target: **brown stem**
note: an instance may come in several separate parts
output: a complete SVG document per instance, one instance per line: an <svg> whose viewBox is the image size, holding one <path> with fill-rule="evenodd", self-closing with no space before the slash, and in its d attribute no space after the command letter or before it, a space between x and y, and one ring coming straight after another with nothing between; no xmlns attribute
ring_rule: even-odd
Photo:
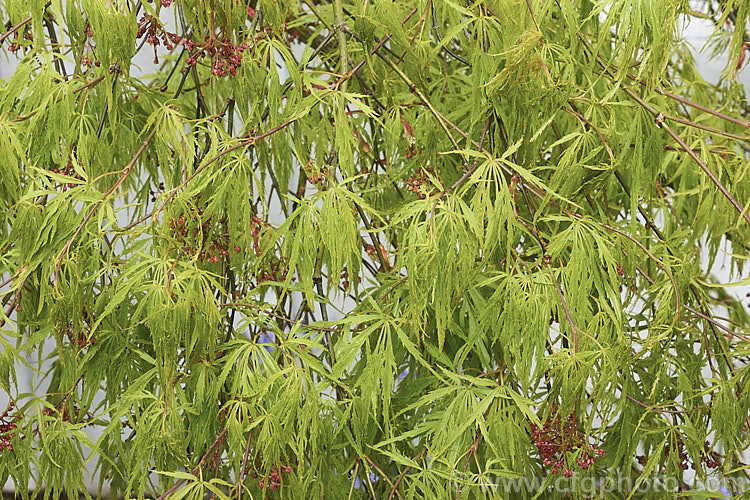
<svg viewBox="0 0 750 500"><path fill-rule="evenodd" d="M599 137L608 153L612 162L615 163L615 157L608 143L603 135L593 123L586 119L584 115L573 109L562 107L563 110L571 114L588 125ZM637 204L637 208L642 217L645 219L647 229L651 229L661 241L666 242L665 237L657 227L652 218L639 202ZM614 170L614 174L618 182L628 196L632 196L630 190L622 175L619 171Z"/></svg>
<svg viewBox="0 0 750 500"><path fill-rule="evenodd" d="M58 277L62 261L70 248L75 239L82 230L85 225L98 208L122 183L126 179L135 163L147 146L155 134L157 128L154 128L143 142L140 147L130 161L123 170L123 172L118 179L92 207L74 233L64 247L57 263L53 279L54 288L57 289L58 285Z"/></svg>
<svg viewBox="0 0 750 500"><path fill-rule="evenodd" d="M468 451L468 455L465 462L463 470L464 477L471 459L475 454L482 436L481 429L479 429L475 438L473 442ZM484 413L484 419L486 420L489 415L491 410L494 403L494 399L493 399ZM459 500L463 488L463 484L459 484L456 497L456 500ZM500 383L498 380L498 384Z"/></svg>
<svg viewBox="0 0 750 500"><path fill-rule="evenodd" d="M468 451L468 455L464 464L463 473L465 474L471 459L474 455L478 447L479 442L481 438L481 430L478 430L476 437L473 442ZM459 500L463 489L463 484L459 484L457 489L456 500Z"/></svg>
<svg viewBox="0 0 750 500"><path fill-rule="evenodd" d="M573 341L574 353L578 353L578 330L572 318L568 308L567 303L560 285L556 279L553 271L549 263L547 266L551 276L556 289L561 300L565 315L572 332Z"/></svg>
<svg viewBox="0 0 750 500"><path fill-rule="evenodd" d="M13 275L6 280L4 282L0 283L0 289L9 283L16 277L24 271L25 271L26 267L27 266L21 266Z"/></svg>
<svg viewBox="0 0 750 500"><path fill-rule="evenodd" d="M248 438L243 458L242 467L241 465L240 475L238 479L238 489L237 496L238 500L241 500L242 492L242 483L244 482L247 472L247 462L249 455L252 436L252 430L248 432Z"/></svg>
<svg viewBox="0 0 750 500"><path fill-rule="evenodd" d="M178 186L174 188L166 198L154 212L142 218L128 226L128 228L132 227L138 223L150 217L155 217L173 197L193 179L208 166L232 151L245 147L254 145L259 140L269 136L281 130L294 122L297 118L292 118L269 130L260 134L241 141L237 144L228 148L212 157L199 167Z"/></svg>
<svg viewBox="0 0 750 500"><path fill-rule="evenodd" d="M541 34L541 30L531 5L530 0L526 0L527 7L531 15L533 21L536 27L537 31Z"/></svg>
<svg viewBox="0 0 750 500"><path fill-rule="evenodd" d="M663 269L668 276L672 284L676 302L675 313L675 323L677 323L679 319L679 312L681 305L677 284L672 274L664 263L652 254L645 246L632 236L613 226L596 221L597 224L611 231L613 231L630 240L645 252L657 265Z"/></svg>
<svg viewBox="0 0 750 500"><path fill-rule="evenodd" d="M442 116L417 86L403 71L399 66L392 61L388 56L378 50L374 53L383 60L406 84L411 92L421 100L425 104L436 119L456 151L461 150L455 139L450 132ZM361 42L361 38L357 34L345 27L343 29L352 36Z"/></svg>
<svg viewBox="0 0 750 500"><path fill-rule="evenodd" d="M205 463L209 456L210 456L226 435L228 431L228 427L225 427L210 446L201 459L198 465L191 469L190 474L194 475ZM163 500L165 499L174 492L188 480L185 479L180 479L170 488L163 493L163 494L156 498L156 500Z"/></svg>
<svg viewBox="0 0 750 500"><path fill-rule="evenodd" d="M171 284L173 277L173 272L180 259L182 255L182 252L178 252L178 254L176 258L169 271L168 280L167 278L166 295L168 299L170 296L170 290Z"/></svg>
<svg viewBox="0 0 750 500"><path fill-rule="evenodd" d="M664 129L685 149L688 154L701 168L721 192L728 200L745 220L750 225L750 214L746 211L743 208L720 181L711 171L708 167L684 142L668 125L663 124Z"/></svg>
<svg viewBox="0 0 750 500"><path fill-rule="evenodd" d="M742 126L746 128L750 128L750 122L740 120L701 105L662 89L657 86L651 87L644 81L629 73L625 73L627 77L648 88L652 88L655 92L675 100L683 104L707 113L722 119ZM601 56L597 54L597 60L605 69L610 68L618 71L618 67L607 61ZM583 34L579 34L579 37L590 51L591 47Z"/></svg>
<svg viewBox="0 0 750 500"><path fill-rule="evenodd" d="M399 475L393 486L389 495L388 500L392 500L393 497L401 481L411 468L410 466L407 466ZM418 460L425 454L427 450L426 448L423 448L414 460Z"/></svg>
<svg viewBox="0 0 750 500"><path fill-rule="evenodd" d="M342 75L348 73L348 57L346 36L343 29L346 25L344 19L343 5L342 0L333 0L334 15L336 23L335 29L339 48L340 70ZM347 82L345 79L342 83L342 90L346 93L347 86Z"/></svg>
<svg viewBox="0 0 750 500"><path fill-rule="evenodd" d="M5 33L1 36L0 37L0 43L6 38L32 20L32 16L30 16L20 22Z"/></svg>
<svg viewBox="0 0 750 500"><path fill-rule="evenodd" d="M469 176L473 173L478 165L476 160L471 167L450 187L439 194L436 198L432 206L430 218L430 234L433 235L434 219L435 209L440 199L446 194L452 191L464 181ZM488 117L485 124L479 144L480 151L483 145L490 122L490 118Z"/></svg>
<svg viewBox="0 0 750 500"><path fill-rule="evenodd" d="M653 87L653 90L658 93L686 105L707 113L722 119L739 125L750 129L750 122L737 119L701 105L662 89L658 87ZM634 81L635 81L644 86L648 86L644 81L629 73L627 73L627 77Z"/></svg>
<svg viewBox="0 0 750 500"><path fill-rule="evenodd" d="M652 411L663 414L663 413L674 414L690 413L693 412L698 411L707 407L709 403L706 403L697 407L685 410L668 410L657 408L653 405L649 405L639 400L628 394L625 394L626 397L637 404ZM618 388L622 389L618 384Z"/></svg>
<svg viewBox="0 0 750 500"><path fill-rule="evenodd" d="M723 325L714 319L707 315L702 313L687 305L683 305L685 309L709 322L720 329L724 331L728 334L746 342L750 342L750 338L746 336L737 333L733 330Z"/></svg>
<svg viewBox="0 0 750 500"><path fill-rule="evenodd" d="M363 455L366 460L380 475L393 489L394 484L388 477L370 458L367 454ZM396 488L395 492L398 497L403 500L403 498L399 491Z"/></svg>
<svg viewBox="0 0 750 500"><path fill-rule="evenodd" d="M654 115L657 126L663 127L667 132L688 154L701 168L722 193L738 211L750 225L750 216L734 198L707 166L665 122L663 121L668 118L681 123L686 124L707 130L708 128L680 118L668 116L663 113L658 111L653 107L642 99L633 91L620 82L620 87L639 104L645 109ZM733 134L729 134L713 129L709 130L741 140L748 140L748 138ZM606 71L611 75L611 70Z"/></svg>
<svg viewBox="0 0 750 500"><path fill-rule="evenodd" d="M255 304L243 302L230 302L218 304L218 307L233 307L238 306L251 308L264 313L290 325L294 325L298 323L298 321L272 312L264 310L261 306ZM307 329L326 332L338 333L340 330L332 328L328 328L309 324L305 324L303 328ZM362 331L364 329L351 329L352 332Z"/></svg>
<svg viewBox="0 0 750 500"><path fill-rule="evenodd" d="M9 318L15 308L20 296L25 280L24 280L16 293L14 294L13 299L10 305L5 313L5 317ZM5 318L0 318L0 327L4 326L5 322Z"/></svg>
<svg viewBox="0 0 750 500"><path fill-rule="evenodd" d="M427 16L428 11L432 8L432 0L427 0L425 7L421 16L417 23L414 35L410 41L410 45L413 46L414 43L423 26Z"/></svg>
<svg viewBox="0 0 750 500"><path fill-rule="evenodd" d="M94 86L106 78L102 75L93 79L89 82L76 89L71 92L73 94L77 93L83 90ZM27 114L19 116L9 121L14 122L18 122L23 121L32 117L36 115L42 109L37 109ZM54 103L59 103L63 98L58 98Z"/></svg>
<svg viewBox="0 0 750 500"><path fill-rule="evenodd" d="M443 48L445 51L455 59L467 66L471 65L466 59L455 53L451 50L448 43L446 43ZM439 43L442 43L442 38L439 31L439 25L437 19L437 17L434 13L434 8L432 18L433 22L432 24L432 28Z"/></svg>
<svg viewBox="0 0 750 500"><path fill-rule="evenodd" d="M707 152L723 156L731 155L734 156L740 156L736 153L728 150L718 149L708 149ZM663 144L662 147L664 150L673 151L685 152L686 150L681 147L677 147L667 144ZM694 153L701 151L693 148Z"/></svg>

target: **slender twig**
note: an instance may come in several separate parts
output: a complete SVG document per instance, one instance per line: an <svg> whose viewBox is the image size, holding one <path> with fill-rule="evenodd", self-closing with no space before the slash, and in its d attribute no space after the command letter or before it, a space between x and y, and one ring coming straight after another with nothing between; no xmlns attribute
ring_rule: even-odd
<svg viewBox="0 0 750 500"><path fill-rule="evenodd" d="M6 38L32 20L32 16L29 16L14 26L0 37L0 43Z"/></svg>
<svg viewBox="0 0 750 500"><path fill-rule="evenodd" d="M443 114L438 111L438 114L443 121L465 139L478 148L477 151L486 154L490 155L490 158L497 163L500 168L505 172L510 175L518 173L513 170L513 169L509 167L502 161L495 158L494 157L491 152L484 148L479 148L479 143L474 139L470 138L469 134L455 124ZM543 199L544 195L533 185L526 183L526 185L538 198ZM554 200L550 200L550 203L556 204Z"/></svg>
<svg viewBox="0 0 750 500"><path fill-rule="evenodd" d="M451 133L442 117L444 116L435 108L427 97L411 79L405 74L401 68L392 61L387 55L383 54L380 49L375 52L406 84L410 91L421 100L425 104L436 119L456 151L460 152L460 147ZM341 28L361 42L359 35L345 27Z"/></svg>
<svg viewBox="0 0 750 500"><path fill-rule="evenodd" d="M340 68L341 74L346 74L348 71L348 59L346 35L343 30L346 26L344 19L343 7L342 0L333 0L334 13L336 24L336 34L339 48ZM347 85L347 81L343 80L341 89L346 93Z"/></svg>
<svg viewBox="0 0 750 500"><path fill-rule="evenodd" d="M103 130L104 124L107 116L109 103L107 98L105 98L103 107L99 123L96 134L97 138L100 137ZM114 70L112 73L112 95L114 95L115 87L116 87L117 77L120 71L119 65L115 63Z"/></svg>
<svg viewBox="0 0 750 500"><path fill-rule="evenodd" d="M611 148L601 132L600 132L598 128L581 113L573 109L568 108L564 106L561 109L566 112L573 115L581 121L588 125L597 135L603 144L611 161L613 165L616 160L615 156Z"/></svg>
<svg viewBox="0 0 750 500"><path fill-rule="evenodd" d="M178 252L178 254L176 258L169 271L167 282L166 291L166 295L169 300L170 297L170 289L173 276L173 272L180 259L182 255L182 252Z"/></svg>
<svg viewBox="0 0 750 500"><path fill-rule="evenodd" d="M333 87L337 89L354 75L358 72L358 70L366 63L366 58L363 58L361 61L345 74L340 77L334 85ZM391 35L389 34L374 46L374 48L369 52L373 55L390 39ZM343 86L341 90L344 90Z"/></svg>
<svg viewBox="0 0 750 500"><path fill-rule="evenodd" d="M745 220L750 225L750 215L737 201L703 161L686 144L668 125L663 124L664 129L685 149L687 153L701 168L721 192Z"/></svg>
<svg viewBox="0 0 750 500"><path fill-rule="evenodd" d="M377 500L377 497L375 493L371 478L369 473L366 473L365 476L368 485L372 496L373 500Z"/></svg>
<svg viewBox="0 0 750 500"><path fill-rule="evenodd" d="M157 209L151 214L139 220L140 221L144 220L149 217L156 217L168 202L184 187L207 167L232 151L253 145L259 140L269 136L283 129L295 121L297 118L292 118L265 132L241 141L238 143L215 155L200 166L178 186L172 189L171 193L167 196ZM128 227L135 225L137 221Z"/></svg>
<svg viewBox="0 0 750 500"><path fill-rule="evenodd" d="M413 46L416 39L422 29L428 13L431 9L432 4L432 0L427 0L425 7L421 16L417 23L414 33L410 41L410 45Z"/></svg>
<svg viewBox="0 0 750 500"><path fill-rule="evenodd" d="M294 319L283 316L267 310L256 304L241 302L228 302L216 305L219 307L234 307L238 306L242 307L246 307L257 310L284 322L290 325L294 325L299 323L299 319ZM330 328L308 324L304 324L305 329L328 332L334 332L338 333L340 330L334 328ZM352 329L351 332L361 331L361 329Z"/></svg>
<svg viewBox="0 0 750 500"><path fill-rule="evenodd" d="M318 47L314 50L309 59L311 63L325 47L335 35L337 33L334 31L330 31L323 40L319 43ZM300 70L304 70L307 65L301 64L300 66Z"/></svg>
<svg viewBox="0 0 750 500"><path fill-rule="evenodd" d="M655 86L656 87L650 87L656 92L677 101L681 103L699 110L735 124L742 126L746 128L750 128L750 122L741 120L724 114L713 109L701 105L691 101L683 97L679 96ZM635 81L644 86L649 86L646 82L627 72L627 77L634 81Z"/></svg>
<svg viewBox="0 0 750 500"><path fill-rule="evenodd" d="M358 64L341 76L337 82L331 86L337 90L341 85L355 75L359 77L358 70L365 64L366 60L364 57ZM379 49L383 47L391 38L393 34L388 34L381 40L377 41L376 45L369 51L371 55L375 55ZM415 6L399 23L403 25L413 16L417 9ZM327 40L333 35L332 31L326 39ZM360 79L360 84L364 81ZM386 47L386 50L391 50ZM428 0L429 3L432 0ZM347 112L348 115L351 112ZM322 43L320 48L322 48Z"/></svg>
<svg viewBox="0 0 750 500"><path fill-rule="evenodd" d="M411 468L411 466L407 466L399 475L394 483L388 498L388 500L392 500L393 497L401 481L405 476ZM427 452L427 448L423 447L418 455L413 459L414 461L418 460Z"/></svg>
<svg viewBox="0 0 750 500"><path fill-rule="evenodd" d="M215 448L219 445L228 431L228 427L224 427L224 428L211 445L201 459L198 465L195 466L190 472L193 476L206 462L206 461L213 452ZM156 500L164 500L183 485L188 480L183 478L179 480L170 488L163 493L163 494L156 498Z"/></svg>
<svg viewBox="0 0 750 500"><path fill-rule="evenodd" d="M159 88L166 90L169 82L180 64L179 64L183 56L187 51L187 47L185 44L180 52L177 59L173 62L172 68L170 72L165 79L161 87ZM184 37L187 41L191 38L192 34L190 32ZM174 96L177 97L178 93Z"/></svg>
<svg viewBox="0 0 750 500"><path fill-rule="evenodd" d="M143 142L133 157L123 170L121 175L117 180L91 208L83 220L74 233L65 245L58 259L53 279L54 288L57 289L58 285L58 278L61 264L72 244L85 225L101 204L113 193L117 190L130 173L132 168L147 146L155 134L157 128L154 128Z"/></svg>
<svg viewBox="0 0 750 500"><path fill-rule="evenodd" d="M15 308L20 297L21 292L25 283L25 279L21 284L21 285L17 291L13 296L13 300L5 313L5 317L9 318L12 313L14 308ZM0 329L5 323L5 319L0 317Z"/></svg>
<svg viewBox="0 0 750 500"><path fill-rule="evenodd" d="M88 88L92 87L100 82L105 79L105 75L100 75L89 82L78 88L72 91L73 94L77 93L87 88ZM58 101L56 102L59 102L59 98Z"/></svg>
<svg viewBox="0 0 750 500"><path fill-rule="evenodd" d="M355 207L366 229L370 236L371 242L375 248L376 257L381 266L381 271L390 271L392 268L391 264L386 260L386 258L381 251L381 245L376 233L377 232L372 230L372 226L363 210L359 204L355 204Z"/></svg>
<svg viewBox="0 0 750 500"><path fill-rule="evenodd" d="M448 43L446 43L443 48L450 55L455 59L467 66L470 65L469 61L457 54L453 52L450 48ZM438 22L437 17L434 12L434 7L433 10L432 20L433 20L432 28L439 43L442 43L442 38L439 31L439 26Z"/></svg>
<svg viewBox="0 0 750 500"><path fill-rule="evenodd" d="M215 155L198 168L178 186L173 189L161 205L154 211L141 217L125 227L121 228L122 231L126 231L134 227L148 219L156 217L170 200L197 175L204 169L212 163L229 153L240 148L254 145L257 141L281 130L293 122L297 118L293 118L261 134L247 138L235 145ZM242 136L247 137L247 133Z"/></svg>
<svg viewBox="0 0 750 500"><path fill-rule="evenodd" d="M83 90L94 86L106 78L104 77L106 76L100 75L89 82L76 89L71 91L71 95L77 93ZM38 113L43 109L35 109L35 110L25 115L21 115L14 119L9 121L14 122L18 122L23 121L32 117ZM63 98L62 97L55 100L55 104L61 102Z"/></svg>
<svg viewBox="0 0 750 500"><path fill-rule="evenodd" d="M527 7L530 13L535 26L538 32L541 33L541 30L531 5L530 0L526 0Z"/></svg>
<svg viewBox="0 0 750 500"><path fill-rule="evenodd" d="M243 459L237 484L238 487L237 492L237 499L241 500L242 494L243 485L247 472L247 463L249 455L251 443L252 443L252 429L248 433L248 437L246 447L243 455Z"/></svg>
<svg viewBox="0 0 750 500"><path fill-rule="evenodd" d="M657 110L638 96L632 89L620 82L619 86L642 107L651 113L654 117L656 121L656 125L662 127L688 154L700 167L721 192L725 196L744 219L750 224L750 215L734 198L708 167L665 122L668 119L740 140L748 141L750 138L728 133L700 125L681 118L669 116ZM613 72L602 61L597 59L611 77Z"/></svg>
<svg viewBox="0 0 750 500"><path fill-rule="evenodd" d="M574 109L563 107L562 109L571 114L589 126L595 132L602 142L608 154L613 165L615 164L616 160L612 150L607 141L597 127L582 114ZM653 220L649 213L644 209L639 201L636 205L639 212L646 222L646 227L654 232L659 239L666 244L666 239ZM628 196L631 197L631 192L622 174L616 169L614 169L614 175L620 185ZM573 103L570 104L574 107Z"/></svg>
<svg viewBox="0 0 750 500"><path fill-rule="evenodd" d="M750 122L745 122L738 120L706 107L698 105L688 100L657 88L653 90L666 96L677 100L681 103L695 108L731 122L750 128ZM686 125L708 131L708 132L743 141L750 142L750 137L746 136L742 136L702 125L683 118L664 115L662 116ZM596 59L610 78L614 78L615 71L618 68L605 60L602 56L597 54ZM583 34L579 34L579 37L590 53L595 54L588 41ZM646 83L629 74L627 76L645 86L649 86ZM618 85L627 92L630 88L621 82Z"/></svg>
<svg viewBox="0 0 750 500"><path fill-rule="evenodd" d="M675 100L683 104L694 108L730 122L737 124L746 128L750 128L750 122L740 120L724 114L715 110L701 105L667 91L657 86L652 86L643 80L632 74L626 73L628 78L646 87L651 89L660 94ZM619 70L617 66L606 60L600 55L596 55L597 59L604 68L612 68L615 70ZM589 43L583 34L579 33L579 37L587 48L593 53Z"/></svg>
<svg viewBox="0 0 750 500"><path fill-rule="evenodd" d="M482 437L481 429L478 429L476 435L476 436L469 449L466 453L468 454L466 460L464 464L463 470L464 478L468 468L471 458L475 455L478 448L479 443ZM484 414L484 419L486 420L492 408L495 401L496 400L492 399L489 404ZM463 484L459 483L456 496L456 500L459 500L463 489Z"/></svg>
<svg viewBox="0 0 750 500"><path fill-rule="evenodd" d="M53 23L49 19L45 17L43 22L47 30L50 37L52 47L58 46L57 47L60 53L62 52ZM63 61L59 55L54 55L54 62L57 69L58 74L60 74L64 79L67 75Z"/></svg>
<svg viewBox="0 0 750 500"><path fill-rule="evenodd" d="M352 477L349 493L347 500L351 500L354 490L355 484L357 480L357 478L359 467L360 461L356 459L355 464L355 468L354 473Z"/></svg>
<svg viewBox="0 0 750 500"><path fill-rule="evenodd" d="M720 135L729 138L750 143L750 136L745 136L724 131L711 127L694 122L681 117L671 115L664 113L664 118L695 128L703 130L716 135Z"/></svg>
<svg viewBox="0 0 750 500"><path fill-rule="evenodd" d="M708 153L720 155L725 157L730 155L740 157L737 153L729 150L721 149L706 149ZM663 144L662 147L665 150L670 151L687 152L684 148L680 147L676 147L672 145L668 144ZM695 148L691 148L695 152L700 152Z"/></svg>
<svg viewBox="0 0 750 500"><path fill-rule="evenodd" d="M440 193L435 201L435 203L446 194L452 191L457 187L475 170L478 165L475 161L471 168L466 171L452 186ZM483 130L479 143L479 148L483 150L483 146L489 126L490 122L490 118L488 117L485 122Z"/></svg>
<svg viewBox="0 0 750 500"><path fill-rule="evenodd" d="M6 280L1 283L0 284L0 288L1 288L9 283L24 271L25 271L26 267L25 265L22 265L13 275Z"/></svg>
<svg viewBox="0 0 750 500"><path fill-rule="evenodd" d="M608 230L613 231L628 239L634 243L646 253L650 259L651 259L660 267L665 271L671 282L675 296L676 303L675 312L675 323L677 323L679 319L679 313L681 306L677 284L672 274L666 265L649 251L645 246L631 235L626 233L615 227L595 220L595 223Z"/></svg>
<svg viewBox="0 0 750 500"><path fill-rule="evenodd" d="M382 470L372 461L368 455L364 454L363 456L367 461L380 475L393 489L394 484ZM402 496L398 490L395 490L397 496L403 500Z"/></svg>
<svg viewBox="0 0 750 500"><path fill-rule="evenodd" d="M474 172L478 165L478 161L474 161L472 165L452 186L438 194L431 208L430 221L430 234L433 235L435 209L440 199L448 193L452 191ZM490 121L487 117L479 144L480 151L483 145Z"/></svg>
<svg viewBox="0 0 750 500"><path fill-rule="evenodd" d="M662 414L666 413L669 414L679 414L695 412L708 407L708 403L705 403L697 407L685 410L669 410L658 408L656 406L645 403L628 394L625 394L626 397L637 404L652 411ZM619 390L623 389L618 385Z"/></svg>
<svg viewBox="0 0 750 500"><path fill-rule="evenodd" d="M578 353L578 329L575 324L572 318L565 298L561 287L554 275L554 273L549 263L547 266L556 289L560 298L568 324L571 329L573 339L574 353Z"/></svg>
<svg viewBox="0 0 750 500"><path fill-rule="evenodd" d="M683 307L690 312L702 318L730 335L735 337L746 342L750 342L750 337L739 334L733 330L723 325L709 316L700 312L689 306L686 303Z"/></svg>

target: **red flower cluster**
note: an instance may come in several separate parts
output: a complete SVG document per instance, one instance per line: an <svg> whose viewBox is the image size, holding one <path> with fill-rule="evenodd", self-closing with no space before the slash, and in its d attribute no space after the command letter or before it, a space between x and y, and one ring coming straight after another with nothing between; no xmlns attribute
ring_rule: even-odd
<svg viewBox="0 0 750 500"><path fill-rule="evenodd" d="M268 487L271 491L281 487L283 478L283 475L292 473L292 468L289 466L280 465L277 472L276 466L272 466L270 475L266 479L261 478L258 484L260 488ZM258 477L257 472L251 473L251 477L256 478Z"/></svg>
<svg viewBox="0 0 750 500"><path fill-rule="evenodd" d="M261 254L261 246L260 242L261 238L261 230L268 225L265 221L258 217L253 215L250 222L251 228L251 233L253 240L253 246L255 254L259 257Z"/></svg>
<svg viewBox="0 0 750 500"><path fill-rule="evenodd" d="M312 184L317 184L322 182L326 180L329 175L329 169L325 166L319 168L314 160L310 160L307 164L303 165L303 169L306 175L308 181Z"/></svg>
<svg viewBox="0 0 750 500"><path fill-rule="evenodd" d="M690 461L684 447L684 443L681 436L677 435L673 443L669 442L665 444L665 458L669 458L670 454L676 452L679 459L679 465L682 470L686 470L689 467L695 470L695 465ZM700 460L707 468L716 468L721 465L720 456L718 453L712 450L710 441L706 441L704 445L704 453L701 455ZM645 456L643 460L645 463Z"/></svg>
<svg viewBox="0 0 750 500"><path fill-rule="evenodd" d="M207 56L212 59L212 73L216 76L225 76L229 74L234 76L242 61L242 53L248 49L248 43L234 44L228 37L218 39L212 34L205 38L203 42L197 43L185 39L175 33L168 32L157 17L149 15L143 15L139 21L137 36L139 38L146 36L146 42L154 47L154 64L158 64L158 59L156 47L163 44L166 49L171 51L176 45L184 45L190 54L185 62L190 66L195 66L199 60ZM173 0L160 0L162 7L169 7ZM252 18L256 14L252 8L247 7L248 16ZM182 72L187 71L187 66Z"/></svg>
<svg viewBox="0 0 750 500"><path fill-rule="evenodd" d="M68 161L64 169L53 168L50 170L54 173L59 174L79 180L83 180L83 177L75 171L72 161L72 158L69 157ZM62 190L64 193L67 189L75 187L77 183L62 183Z"/></svg>
<svg viewBox="0 0 750 500"><path fill-rule="evenodd" d="M257 276L257 280L258 284L268 281L282 281L286 280L288 271L287 267L284 261L280 259L276 259L274 262L260 270Z"/></svg>
<svg viewBox="0 0 750 500"><path fill-rule="evenodd" d="M195 66L199 60L207 56L213 58L212 73L216 76L226 76L227 74L236 75L236 71L242 61L242 53L248 49L248 43L233 44L229 38L223 38L219 40L213 37L209 37L201 44L197 44L192 41L188 41L186 46L191 55L187 58L186 62L188 65Z"/></svg>
<svg viewBox="0 0 750 500"><path fill-rule="evenodd" d="M87 68L91 66L92 64L97 67L100 67L101 63L99 60L92 61L88 56L84 56L86 57L82 58L81 63L82 66Z"/></svg>
<svg viewBox="0 0 750 500"><path fill-rule="evenodd" d="M432 189L429 186L429 181L427 173L432 173L434 172L432 168L427 168L423 170L421 168L406 180L407 190L417 195L421 199L423 199L430 195L434 194Z"/></svg>
<svg viewBox="0 0 750 500"><path fill-rule="evenodd" d="M9 46L7 50L13 53L19 50L22 46L23 40L32 41L33 39L33 35L28 24L23 27L23 32L19 33L20 30L15 31L13 41Z"/></svg>
<svg viewBox="0 0 750 500"><path fill-rule="evenodd" d="M167 50L172 50L176 44L184 44L185 40L175 33L171 33L165 30L159 19L154 16L148 15L143 15L139 21L137 39L147 34L146 42L154 47L154 64L158 64L158 59L156 51L156 47L163 44ZM170 2L165 5L165 2L162 0L162 6L168 6Z"/></svg>
<svg viewBox="0 0 750 500"><path fill-rule="evenodd" d="M17 429L17 425L16 421L20 420L24 416L18 413L14 415L8 415L15 408L15 404L12 400L6 409L0 417L0 452L7 450L12 451L14 447L10 440L16 435L15 430Z"/></svg>
<svg viewBox="0 0 750 500"><path fill-rule="evenodd" d="M585 470L595 463L596 459L603 457L605 453L603 449L593 445L589 445L587 438L579 431L575 413L573 411L564 422L557 416L552 420L546 420L541 429L533 423L530 424L532 438L545 466L551 466L550 474L557 474L561 469L564 476L570 477L574 474L568 463L569 456L580 451L580 456L576 461L579 467Z"/></svg>
<svg viewBox="0 0 750 500"><path fill-rule="evenodd" d="M344 290L348 290L350 283L348 279L348 271L345 267L340 274L341 285Z"/></svg>
<svg viewBox="0 0 750 500"><path fill-rule="evenodd" d="M66 336L72 345L76 345L80 348L82 348L95 344L96 341L95 337L88 338L84 332L79 332L78 334L74 334L72 324L67 324L63 329Z"/></svg>
<svg viewBox="0 0 750 500"><path fill-rule="evenodd" d="M213 215L201 223L203 209L197 208L194 212L186 215L183 211L176 219L169 220L169 225L175 238L181 245L181 249L186 253L193 256L197 255L200 260L218 263L221 259L226 260L229 255L230 239L228 233L220 233L213 228L211 222ZM233 248L235 252L241 252L241 246L234 244ZM219 223L224 223L226 219L221 219Z"/></svg>

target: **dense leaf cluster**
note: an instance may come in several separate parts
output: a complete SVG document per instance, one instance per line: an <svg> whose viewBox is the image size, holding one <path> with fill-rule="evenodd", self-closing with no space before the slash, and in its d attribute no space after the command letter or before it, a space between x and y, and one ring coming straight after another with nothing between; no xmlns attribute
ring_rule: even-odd
<svg viewBox="0 0 750 500"><path fill-rule="evenodd" d="M10 405L0 419L0 484L9 479L21 496L34 487L53 497L86 489L85 468L93 464L100 494L115 496L343 498L477 498L495 495L534 496L537 489L513 490L506 479L535 478L550 497L597 495L570 487L585 477L613 497L647 495L636 487L667 477L681 490L719 479L736 495L746 489L750 369L738 361L750 352L750 318L742 303L710 273L718 254L742 280L750 242L750 107L736 74L744 64L750 3L730 0L703 3L699 12L686 0L400 0L179 0L173 1L3 0L2 51L18 64L13 75L0 82L0 294L0 384ZM720 86L708 85L696 71L690 48L678 38L686 19L713 19L715 47L728 48L727 68ZM33 370L31 393L17 383L17 368ZM152 52L152 66L136 67L133 56Z"/></svg>

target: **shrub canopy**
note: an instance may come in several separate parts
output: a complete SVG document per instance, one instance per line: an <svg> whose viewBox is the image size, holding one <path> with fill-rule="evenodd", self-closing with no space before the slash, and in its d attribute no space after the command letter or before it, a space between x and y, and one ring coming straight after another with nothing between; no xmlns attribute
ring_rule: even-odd
<svg viewBox="0 0 750 500"><path fill-rule="evenodd" d="M617 497L661 477L682 489L721 478L735 495L746 485L750 370L737 360L750 352L750 317L727 283L710 274L718 255L742 284L750 239L750 126L745 89L735 80L747 54L749 2L705 2L697 13L686 0L311 1L165 0L158 2L79 0L4 0L2 50L18 63L13 75L0 82L0 275L2 295L0 385L11 403L0 418L0 483L10 480L21 496L37 487L53 497L86 489L85 468L93 464L100 494L118 496L343 498L356 493L375 498L478 498L508 487L508 478L537 478L539 488L590 478ZM711 18L717 27L712 44L729 54L720 86L708 85L696 70L691 49L680 37L687 18ZM135 54L153 51L153 65L135 67ZM21 366L33 373L30 388L17 384Z"/></svg>

